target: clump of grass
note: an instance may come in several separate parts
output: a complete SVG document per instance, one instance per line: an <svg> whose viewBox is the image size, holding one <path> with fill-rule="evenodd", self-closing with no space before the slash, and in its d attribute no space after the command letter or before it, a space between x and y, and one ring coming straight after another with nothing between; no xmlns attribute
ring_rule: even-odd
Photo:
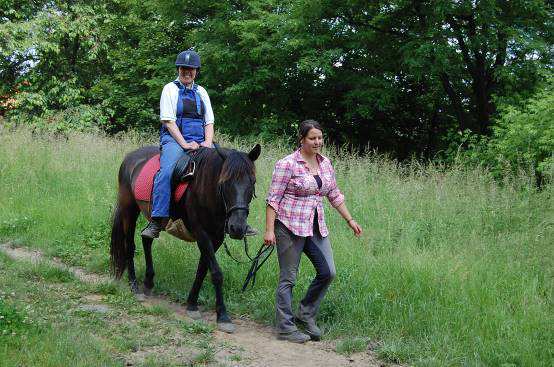
<svg viewBox="0 0 554 367"><path fill-rule="evenodd" d="M148 315L159 316L161 316L165 317L169 316L172 312L169 308L163 305L159 304L147 307L144 308L144 313Z"/></svg>
<svg viewBox="0 0 554 367"><path fill-rule="evenodd" d="M197 347L201 348L201 352L193 357L192 364L195 365L204 364L208 364L215 361L216 350L214 346L209 339L204 339L206 340L201 340L197 343Z"/></svg>
<svg viewBox="0 0 554 367"><path fill-rule="evenodd" d="M197 335L204 335L211 334L215 330L214 326L208 323L201 321L191 321L193 322L188 322L184 324L184 328L187 333L189 333Z"/></svg>
<svg viewBox="0 0 554 367"><path fill-rule="evenodd" d="M92 292L97 293L103 295L115 295L122 291L121 286L120 284L114 281L110 282L105 282L99 283L94 285Z"/></svg>
<svg viewBox="0 0 554 367"><path fill-rule="evenodd" d="M369 338L355 337L353 338L348 338L338 341L336 347L336 351L341 354L350 355L354 353L361 352L365 351L368 348Z"/></svg>
<svg viewBox="0 0 554 367"><path fill-rule="evenodd" d="M20 266L18 270L18 275L26 279L31 279L40 281L44 281L58 283L65 283L70 282L75 280L75 276L68 270L53 266L47 263L43 262L39 262L34 264L29 264Z"/></svg>
<svg viewBox="0 0 554 367"><path fill-rule="evenodd" d="M193 361L193 365L208 364L214 361L215 359L215 351L212 349L206 349L194 356Z"/></svg>
<svg viewBox="0 0 554 367"><path fill-rule="evenodd" d="M238 362L242 361L243 358L242 357L240 354L236 353L237 354L232 354L229 358L229 360L233 361Z"/></svg>
<svg viewBox="0 0 554 367"><path fill-rule="evenodd" d="M0 341L3 339L13 337L20 334L26 330L27 326L25 322L25 316L21 313L14 307L8 304L3 300L0 294Z"/></svg>

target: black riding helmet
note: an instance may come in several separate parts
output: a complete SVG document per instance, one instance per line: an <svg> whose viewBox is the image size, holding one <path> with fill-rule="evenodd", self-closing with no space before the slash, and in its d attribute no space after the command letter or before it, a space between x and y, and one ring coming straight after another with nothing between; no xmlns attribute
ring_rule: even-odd
<svg viewBox="0 0 554 367"><path fill-rule="evenodd" d="M200 56L195 51L191 50L187 50L178 54L177 58L176 59L175 64L177 67L181 66L193 68L198 69L200 69L201 65Z"/></svg>

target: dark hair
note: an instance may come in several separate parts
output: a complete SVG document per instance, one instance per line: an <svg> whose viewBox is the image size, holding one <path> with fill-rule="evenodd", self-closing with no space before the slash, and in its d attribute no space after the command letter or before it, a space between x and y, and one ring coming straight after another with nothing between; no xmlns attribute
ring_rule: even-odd
<svg viewBox="0 0 554 367"><path fill-rule="evenodd" d="M299 125L297 140L298 144L300 145L301 140L305 138L308 134L311 129L315 129L319 130L323 132L323 130L321 126L318 121L310 119L302 121Z"/></svg>

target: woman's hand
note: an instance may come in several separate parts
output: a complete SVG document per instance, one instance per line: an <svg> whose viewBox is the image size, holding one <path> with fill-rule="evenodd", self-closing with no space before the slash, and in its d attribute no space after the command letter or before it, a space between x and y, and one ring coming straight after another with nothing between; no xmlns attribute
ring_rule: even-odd
<svg viewBox="0 0 554 367"><path fill-rule="evenodd" d="M205 141L201 143L200 142L200 146L208 148L212 148L212 145L214 145L210 142Z"/></svg>
<svg viewBox="0 0 554 367"><path fill-rule="evenodd" d="M276 239L274 231L266 231L264 235L264 244L267 246L272 246L276 244Z"/></svg>
<svg viewBox="0 0 554 367"><path fill-rule="evenodd" d="M348 223L349 226L353 231L356 237L360 237L363 231L361 227L354 219L351 219Z"/></svg>

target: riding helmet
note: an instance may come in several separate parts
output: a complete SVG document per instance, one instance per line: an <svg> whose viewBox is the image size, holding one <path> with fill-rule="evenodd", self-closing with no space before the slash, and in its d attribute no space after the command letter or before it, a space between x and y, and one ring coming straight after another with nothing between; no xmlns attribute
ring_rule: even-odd
<svg viewBox="0 0 554 367"><path fill-rule="evenodd" d="M199 69L201 66L200 56L195 51L191 50L187 50L178 54L175 64L177 66L182 66Z"/></svg>

